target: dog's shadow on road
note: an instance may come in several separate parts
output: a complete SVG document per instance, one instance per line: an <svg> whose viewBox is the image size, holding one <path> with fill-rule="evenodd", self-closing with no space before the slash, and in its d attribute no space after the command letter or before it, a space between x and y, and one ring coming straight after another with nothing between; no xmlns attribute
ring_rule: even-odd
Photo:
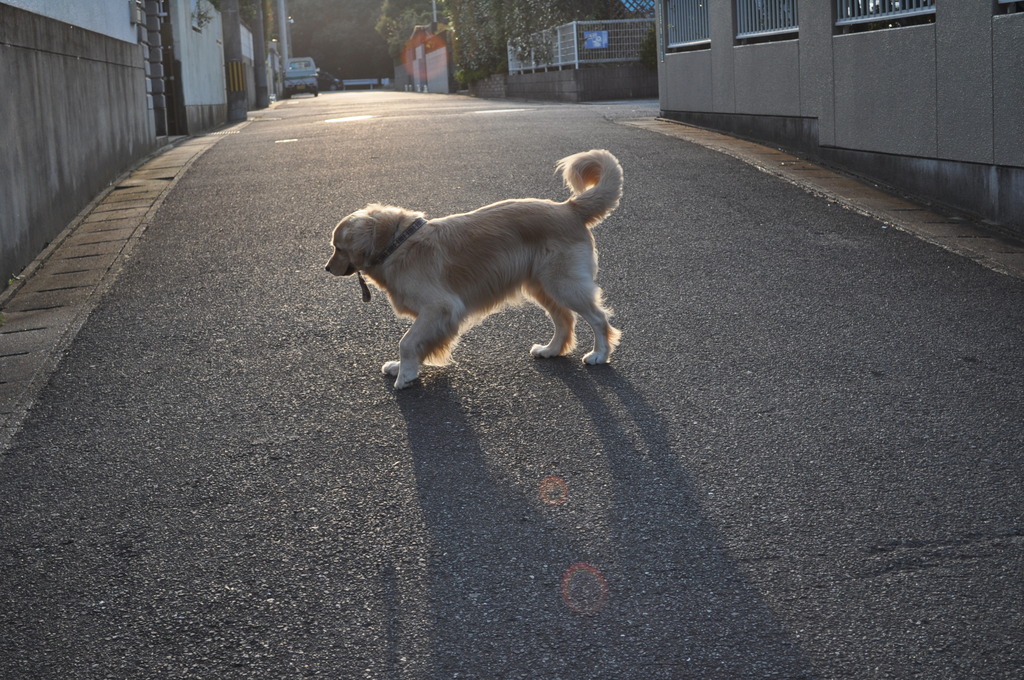
<svg viewBox="0 0 1024 680"><path fill-rule="evenodd" d="M395 395L406 425L420 505L434 545L428 576L435 642L434 670L438 673L488 674L487 668L503 668L502 677L530 676L537 669L599 678L643 664L643 677L813 678L814 673L778 619L727 551L721 533L705 511L697 478L684 467L689 421L696 409L684 399L647 394L613 365L582 368L573 361L535 361L538 384L532 396L546 401L538 407L515 399L482 407L439 374L423 387ZM542 432L560 431L567 442L578 436L587 443L561 450L580 452L581 460L565 461L566 476L574 469L590 480L582 487L604 488L599 499L571 491L562 516L538 500L535 487L509 480L497 471L508 468L510 454L521 468L538 466L544 458L529 449L554 443L535 441L537 412L549 420ZM565 567L584 561L602 572L607 591L599 607L581 613L566 597ZM521 440L495 444L496 429L511 439L521 433ZM599 511L582 507L590 501Z"/></svg>

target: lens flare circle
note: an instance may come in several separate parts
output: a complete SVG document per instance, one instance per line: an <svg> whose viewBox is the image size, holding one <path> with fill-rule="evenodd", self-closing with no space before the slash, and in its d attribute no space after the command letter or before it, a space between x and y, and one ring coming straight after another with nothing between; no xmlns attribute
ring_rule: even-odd
<svg viewBox="0 0 1024 680"><path fill-rule="evenodd" d="M550 475L541 480L539 487L539 492L541 500L546 504L555 506L563 504L567 499L568 491L567 484L563 478L555 475Z"/></svg>
<svg viewBox="0 0 1024 680"><path fill-rule="evenodd" d="M570 566L563 574L561 585L562 597L567 606L576 613L587 615L594 615L601 611L607 602L609 591L606 579L597 568L587 563L580 562Z"/></svg>

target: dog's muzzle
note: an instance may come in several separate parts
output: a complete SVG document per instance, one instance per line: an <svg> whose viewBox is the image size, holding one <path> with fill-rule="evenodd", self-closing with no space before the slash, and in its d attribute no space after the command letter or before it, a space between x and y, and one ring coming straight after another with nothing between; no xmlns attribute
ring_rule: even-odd
<svg viewBox="0 0 1024 680"><path fill-rule="evenodd" d="M340 274L337 274L332 267L332 263L328 262L325 266L325 271L333 275L346 276L350 276L357 272L355 268L352 264L349 264L344 272Z"/></svg>

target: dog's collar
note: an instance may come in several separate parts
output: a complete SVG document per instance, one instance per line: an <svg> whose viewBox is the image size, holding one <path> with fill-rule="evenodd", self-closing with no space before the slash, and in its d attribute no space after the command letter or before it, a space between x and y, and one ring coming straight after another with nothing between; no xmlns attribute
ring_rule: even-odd
<svg viewBox="0 0 1024 680"><path fill-rule="evenodd" d="M418 230L428 223L426 219L418 218L391 242L387 248L383 251L371 262L371 266L378 266ZM357 271L357 276L362 294L362 298L364 302L369 302L371 298L370 291L363 278L361 271Z"/></svg>
<svg viewBox="0 0 1024 680"><path fill-rule="evenodd" d="M397 249L409 238L422 227L428 223L424 218L417 218L413 223L394 239L388 247L378 255L370 266L376 266L380 264Z"/></svg>

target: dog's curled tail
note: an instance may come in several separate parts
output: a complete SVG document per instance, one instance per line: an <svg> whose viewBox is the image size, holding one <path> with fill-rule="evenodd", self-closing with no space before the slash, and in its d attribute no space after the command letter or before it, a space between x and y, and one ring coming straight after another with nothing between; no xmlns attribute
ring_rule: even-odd
<svg viewBox="0 0 1024 680"><path fill-rule="evenodd" d="M623 172L618 160L608 151L600 148L564 157L556 165L556 170L561 174L566 186L573 192L568 202L577 210L587 227L593 228L617 207L622 194L623 180Z"/></svg>

